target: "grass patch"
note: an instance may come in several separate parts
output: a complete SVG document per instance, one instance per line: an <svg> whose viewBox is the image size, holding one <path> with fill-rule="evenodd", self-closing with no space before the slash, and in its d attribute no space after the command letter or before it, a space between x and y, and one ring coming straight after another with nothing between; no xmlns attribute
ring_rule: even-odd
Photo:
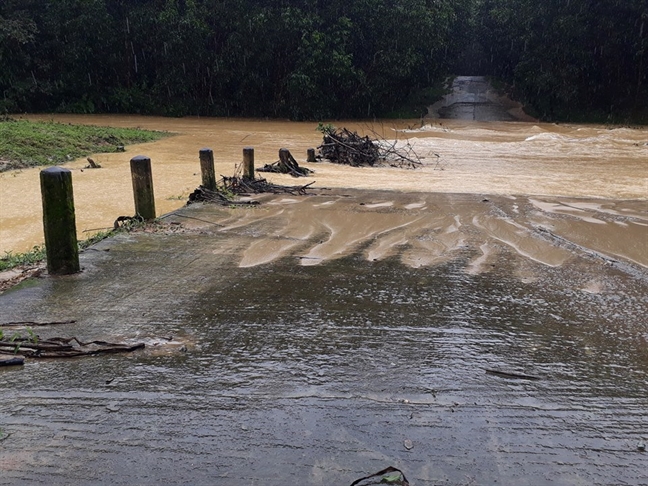
<svg viewBox="0 0 648 486"><path fill-rule="evenodd" d="M22 253L5 252L4 256L0 258L0 271L9 270L16 267L34 265L42 261L46 258L45 247L44 245L40 246L34 246L30 251Z"/></svg>
<svg viewBox="0 0 648 486"><path fill-rule="evenodd" d="M29 251L22 253L14 253L10 251L5 252L5 255L0 257L0 271L10 270L18 267L27 267L37 265L46 260L46 249L44 244L39 246L35 246ZM113 236L120 232L126 232L135 231L146 226L148 224L156 224L154 223L133 220L125 223L117 229L104 230L96 233L87 239L78 241L78 246L80 251L84 250L105 239Z"/></svg>
<svg viewBox="0 0 648 486"><path fill-rule="evenodd" d="M26 167L56 165L95 153L107 153L123 151L125 145L155 141L170 135L170 133L129 128L117 128L67 124L52 122L33 122L24 120L2 119L0 123L0 171Z"/></svg>

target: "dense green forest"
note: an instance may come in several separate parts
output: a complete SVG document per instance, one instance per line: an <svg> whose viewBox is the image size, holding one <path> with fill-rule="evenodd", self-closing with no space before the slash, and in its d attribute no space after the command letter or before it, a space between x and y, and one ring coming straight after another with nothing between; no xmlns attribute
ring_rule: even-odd
<svg viewBox="0 0 648 486"><path fill-rule="evenodd" d="M1 0L0 11L0 112L45 111L83 113L117 112L172 115L261 116L312 119L383 116L452 74L491 74L503 80L543 118L560 119L585 115L614 118L643 114L648 106L646 83L648 35L648 7L645 0L145 0Z"/></svg>

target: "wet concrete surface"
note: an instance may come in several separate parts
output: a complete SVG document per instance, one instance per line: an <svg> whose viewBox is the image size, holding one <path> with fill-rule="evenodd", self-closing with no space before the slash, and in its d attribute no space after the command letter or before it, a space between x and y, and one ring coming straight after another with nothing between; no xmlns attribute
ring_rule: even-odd
<svg viewBox="0 0 648 486"><path fill-rule="evenodd" d="M82 254L83 272L74 276L36 279L0 296L0 322L73 320L77 322L34 329L43 337L75 335L81 339L147 343L147 349L129 354L66 360L29 360L22 369L0 369L0 484L297 484L342 485L391 465L403 469L412 485L578 485L647 484L648 456L637 447L648 438L648 323L648 279L645 266L626 257L612 258L608 250L551 242L567 256L555 261L552 253L494 236L487 229L515 206L519 226L538 219L539 206L504 197L469 195L404 195L346 190L336 194L299 198L267 197L255 216L237 208L193 206L163 220L178 223L161 232L124 234L102 242ZM299 234L282 227L288 208L313 201L311 219L328 226ZM436 223L421 225L404 241L401 216L417 220L420 213L438 213ZM333 210L357 230L346 243L335 243L337 225L326 215ZM485 372L491 369L535 375L539 380L510 379ZM263 240L287 243L268 247L273 258L260 259L255 244ZM542 233L528 233L526 238L542 246ZM456 212L464 224L444 225ZM409 253L434 256L418 263ZM556 223L570 216L551 213ZM447 244L440 254L432 243ZM571 238L563 227L562 240Z"/></svg>

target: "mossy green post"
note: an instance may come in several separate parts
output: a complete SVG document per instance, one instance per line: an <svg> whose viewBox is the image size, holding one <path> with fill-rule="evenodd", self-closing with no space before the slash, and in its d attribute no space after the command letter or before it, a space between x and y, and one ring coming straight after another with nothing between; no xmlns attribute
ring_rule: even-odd
<svg viewBox="0 0 648 486"><path fill-rule="evenodd" d="M80 271L72 180L72 174L70 170L58 167L51 167L40 172L41 194L42 199L44 232L48 272L53 275L63 275L75 273Z"/></svg>
<svg viewBox="0 0 648 486"><path fill-rule="evenodd" d="M154 195L151 166L151 162L150 158L141 155L132 158L130 162L136 215L146 220L152 220L156 218Z"/></svg>
<svg viewBox="0 0 648 486"><path fill-rule="evenodd" d="M243 178L252 180L255 178L254 171L254 148L250 147L244 147L243 150Z"/></svg>
<svg viewBox="0 0 648 486"><path fill-rule="evenodd" d="M199 150L199 155L202 178L202 186L207 189L214 191L216 190L216 179L214 165L214 161L213 150L209 148L203 148Z"/></svg>

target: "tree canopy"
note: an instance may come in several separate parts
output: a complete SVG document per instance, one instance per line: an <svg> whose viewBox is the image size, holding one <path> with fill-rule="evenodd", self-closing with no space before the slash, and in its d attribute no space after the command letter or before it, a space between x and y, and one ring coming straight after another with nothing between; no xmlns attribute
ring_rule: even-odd
<svg viewBox="0 0 648 486"><path fill-rule="evenodd" d="M464 70L496 75L508 82L545 117L560 117L578 108L609 114L646 109L646 49L648 42L648 10L645 0L382 0L48 0L3 0L0 6L0 111L52 111L82 113L112 112L173 115L262 116L313 119L380 116L397 108L410 94Z"/></svg>
<svg viewBox="0 0 648 486"><path fill-rule="evenodd" d="M646 84L648 72L648 3L644 0L481 0L476 13L476 31L489 71L514 85L541 117L551 119L570 118L570 114L581 113L612 118L626 114L646 116L648 105L648 90Z"/></svg>

